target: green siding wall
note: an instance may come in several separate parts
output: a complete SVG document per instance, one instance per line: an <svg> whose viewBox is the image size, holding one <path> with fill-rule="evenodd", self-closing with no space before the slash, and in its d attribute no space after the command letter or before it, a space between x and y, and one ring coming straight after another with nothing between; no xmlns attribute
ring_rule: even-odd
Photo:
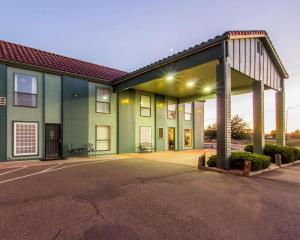
<svg viewBox="0 0 300 240"><path fill-rule="evenodd" d="M7 120L7 110L6 106L0 106L0 161L6 161L7 159L7 143L6 145L7 139L7 128L6 124ZM6 65L0 64L0 97L6 97L7 93L6 82L7 84L7 69Z"/></svg>
<svg viewBox="0 0 300 240"><path fill-rule="evenodd" d="M118 117L119 129L118 137L119 141L119 153L127 153L134 152L136 151L135 138L135 90L125 90L127 91L120 92L119 95L119 99L118 103L119 105L118 109L119 109Z"/></svg>
<svg viewBox="0 0 300 240"><path fill-rule="evenodd" d="M152 131L151 135L152 139L152 145L155 146L155 95L150 93L138 91L136 91L135 96L135 106L136 110L135 111L135 115L136 119L135 120L136 126L135 133L136 131L135 138L135 147L136 145L135 151L139 151L138 145L139 147L140 143L140 128L143 127L151 127ZM151 100L151 117L141 117L140 112L140 103L141 95L145 95L150 96Z"/></svg>
<svg viewBox="0 0 300 240"><path fill-rule="evenodd" d="M168 138L167 119L167 112L166 97L162 95L156 95L156 139L156 151L164 151L168 149L166 149L166 145ZM163 139L159 139L158 136L158 128L163 128L163 130L164 134Z"/></svg>
<svg viewBox="0 0 300 240"><path fill-rule="evenodd" d="M35 158L39 159L43 157L43 124L43 74L39 72L9 67L7 69L7 151L8 159L35 159ZM39 150L37 156L15 157L13 155L13 121L18 121L39 122ZM37 108L17 107L13 106L14 81L14 73L18 73L32 75L37 77L38 91L37 104Z"/></svg>
<svg viewBox="0 0 300 240"><path fill-rule="evenodd" d="M62 80L60 76L49 74L45 74L44 77L45 81L44 86L45 84L45 123L58 124L62 123L61 122L61 113L62 107L61 103L62 99L62 84L61 82Z"/></svg>
<svg viewBox="0 0 300 240"><path fill-rule="evenodd" d="M63 85L63 142L63 158L68 156L67 150L68 146L72 145L72 147L84 147L88 142L88 127L89 129L88 120L88 113L89 109L88 102L88 81L64 76L62 85Z"/></svg>
<svg viewBox="0 0 300 240"><path fill-rule="evenodd" d="M112 87L108 85L102 84L98 84L90 82L89 85L89 114L88 112L89 120L89 128L88 130L89 134L88 141L96 147L96 127L97 125L101 125L110 126L111 132L111 150L109 151L102 151L96 153L98 154L106 154L117 153L117 99L117 95L116 93L112 93L111 98L111 110L110 114L102 113L96 113L96 88L99 87L110 88L112 91Z"/></svg>

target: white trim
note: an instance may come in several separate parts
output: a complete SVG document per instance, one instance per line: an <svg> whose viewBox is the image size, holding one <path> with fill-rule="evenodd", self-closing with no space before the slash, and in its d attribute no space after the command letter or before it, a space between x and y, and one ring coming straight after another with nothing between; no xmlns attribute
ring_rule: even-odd
<svg viewBox="0 0 300 240"><path fill-rule="evenodd" d="M33 156L38 155L38 131L39 131L38 127L38 123L36 122L14 122L13 127L13 147L14 156ZM35 152L25 153L17 153L17 147L16 130L16 126L18 125L34 125L36 129L35 134Z"/></svg>

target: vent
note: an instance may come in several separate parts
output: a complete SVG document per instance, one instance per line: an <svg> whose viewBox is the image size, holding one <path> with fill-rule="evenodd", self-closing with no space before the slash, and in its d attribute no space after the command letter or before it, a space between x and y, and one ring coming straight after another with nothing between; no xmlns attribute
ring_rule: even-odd
<svg viewBox="0 0 300 240"><path fill-rule="evenodd" d="M6 106L6 97L0 97L0 106Z"/></svg>

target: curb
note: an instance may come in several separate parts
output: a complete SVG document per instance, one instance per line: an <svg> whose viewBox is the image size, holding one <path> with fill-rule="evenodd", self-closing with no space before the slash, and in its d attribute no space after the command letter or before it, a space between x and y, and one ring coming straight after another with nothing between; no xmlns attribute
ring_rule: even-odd
<svg viewBox="0 0 300 240"><path fill-rule="evenodd" d="M236 169L226 170L213 167L205 167L207 166L203 167L200 170L216 172L225 174L229 174L239 176L244 176L244 172L241 170L234 170ZM280 167L274 164L272 164L266 169L261 170L253 172L250 172L250 177L258 175L272 171L279 169L280 169ZM299 164L300 164L300 160L298 160L291 163L281 165L281 168L283 168L294 165Z"/></svg>

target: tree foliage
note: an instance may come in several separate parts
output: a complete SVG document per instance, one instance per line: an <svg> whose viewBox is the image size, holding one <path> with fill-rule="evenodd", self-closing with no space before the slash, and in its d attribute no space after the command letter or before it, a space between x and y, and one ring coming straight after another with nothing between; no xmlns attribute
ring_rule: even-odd
<svg viewBox="0 0 300 240"><path fill-rule="evenodd" d="M249 125L243 118L243 117L237 114L231 120L231 135L232 139L239 140L249 139L252 135L252 130L249 126ZM217 137L217 125L215 124L210 124L205 131L205 137L208 139L216 139Z"/></svg>

